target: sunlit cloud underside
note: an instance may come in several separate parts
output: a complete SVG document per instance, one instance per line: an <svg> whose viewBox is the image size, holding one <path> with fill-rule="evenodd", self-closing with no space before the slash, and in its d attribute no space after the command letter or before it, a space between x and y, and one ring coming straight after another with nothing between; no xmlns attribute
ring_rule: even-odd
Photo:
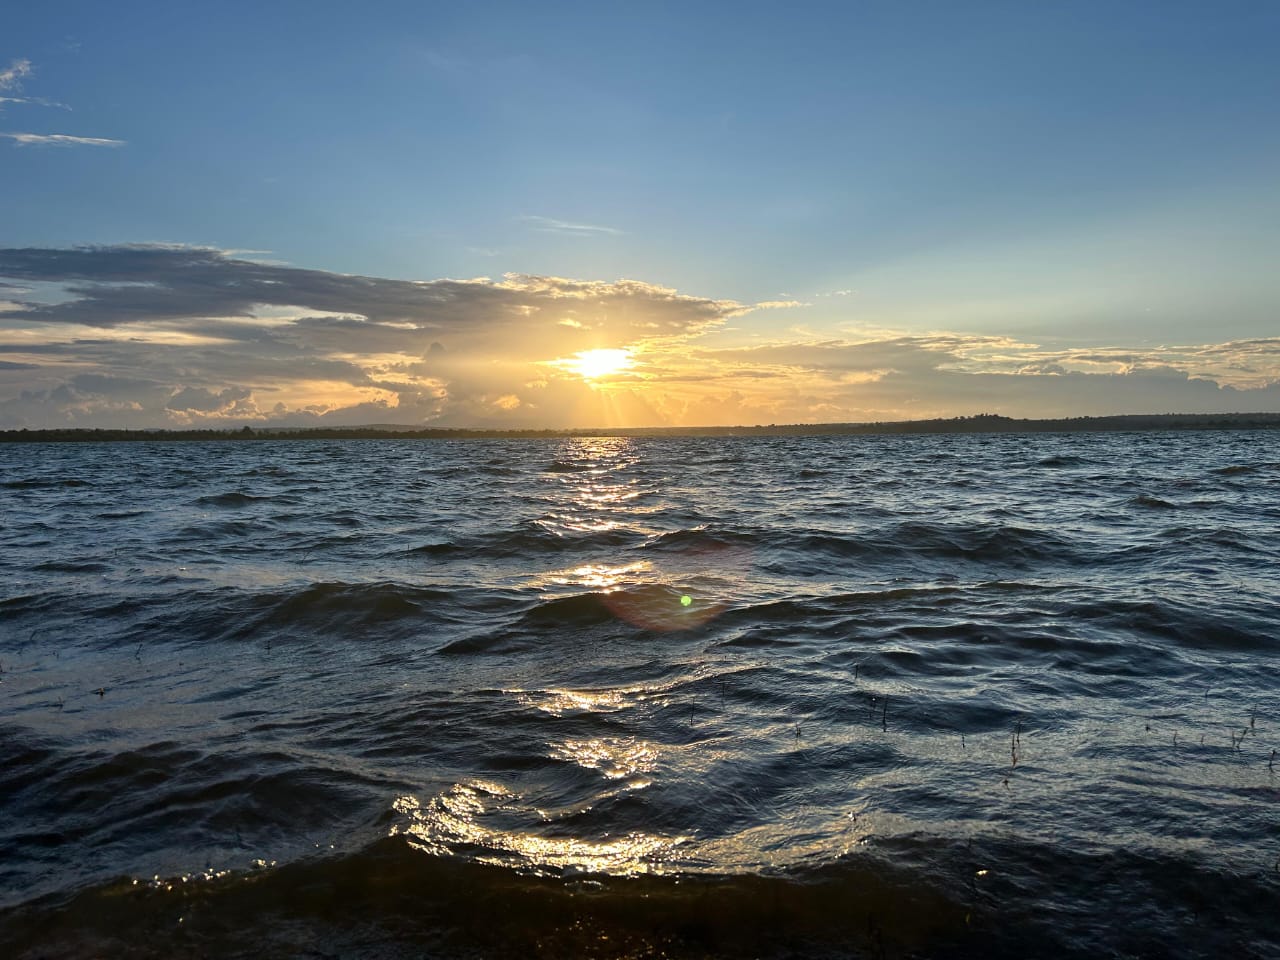
<svg viewBox="0 0 1280 960"><path fill-rule="evenodd" d="M790 301L749 304L682 293L660 284L630 280L599 281L540 276L414 281L347 275L243 259L229 252L186 245L0 249L0 428L71 426L142 427L363 425L367 424L499 427L684 426L891 420L988 412L1031 417L1124 413L1280 411L1280 337L1139 347L1082 343L1045 345L1012 337L951 331L899 333L870 317L850 317L844 337L819 338L794 325L785 333L758 318L802 315L806 305ZM751 331L734 327L751 314Z"/></svg>

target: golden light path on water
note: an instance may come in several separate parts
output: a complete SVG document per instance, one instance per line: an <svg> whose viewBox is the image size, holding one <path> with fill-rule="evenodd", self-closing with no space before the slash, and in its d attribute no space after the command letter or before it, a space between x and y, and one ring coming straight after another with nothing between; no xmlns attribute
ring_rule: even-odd
<svg viewBox="0 0 1280 960"><path fill-rule="evenodd" d="M567 737L545 744L545 756L594 773L603 780L602 790L567 805L539 807L536 797L488 779L456 783L424 801L410 795L399 796L393 808L406 819L390 831L404 836L418 849L436 856L469 856L480 862L537 874L591 874L626 876L711 867L705 856L676 858L676 850L690 844L694 836L630 830L618 836L576 837L563 821L590 809L595 801L652 787L673 747L636 737ZM531 579L530 585L548 593L594 594L613 616L649 631L683 631L705 624L728 606L705 588L733 571L718 568L740 564L739 552L730 550L690 555L673 552L673 570L665 570L651 560L602 560L546 572ZM642 501L654 492L627 478L625 469L640 457L634 441L626 438L577 438L560 447L552 476L552 508L538 523L558 537L600 534L623 528L636 529L657 507L646 507ZM613 689L506 689L522 706L559 718L618 713L671 700L672 691L664 686L636 685ZM580 354L575 367L584 377L615 372L631 363L626 351L599 350ZM751 861L750 852L721 849L712 861ZM651 536L661 536L661 531L641 528ZM683 753L698 747L683 745Z"/></svg>
<svg viewBox="0 0 1280 960"><path fill-rule="evenodd" d="M830 859L832 837L843 838L834 852L839 855L864 842L872 827L852 813L824 808L805 811L799 823L784 823L749 792L715 798L729 810L747 811L763 822L744 833L699 837L696 831L621 830L618 834L582 835L581 819L597 805L659 787L671 776L682 782L692 772L700 782L715 767L734 763L734 751L718 738L663 743L637 736L590 737L568 736L543 743L543 757L594 773L597 785L567 798L545 783L511 787L487 778L458 782L424 801L412 795L398 797L394 808L404 819L390 831L405 836L416 849L438 856L459 856L538 875L598 874L619 877L677 872L720 873ZM551 596L596 597L612 616L655 634L690 630L705 624L730 607L730 591L749 583L750 551L728 543L721 547L681 548L681 537L706 528L663 530L646 526L650 515L664 512L667 489L643 485L628 473L644 454L639 444L630 438L576 438L561 444L547 476L549 509L538 522L543 529L563 539L621 531L640 532L652 542L669 536L674 542L661 561L631 559L622 554L541 573L525 582ZM669 708L680 698L680 681L588 689L505 689L522 707L565 720ZM622 360L621 351L592 351L583 367ZM679 486L679 464L672 464L667 483ZM695 664L695 678L711 668Z"/></svg>
<svg viewBox="0 0 1280 960"><path fill-rule="evenodd" d="M609 780L627 779L630 788L639 789L649 785L650 781L638 775L652 770L659 752L655 744L632 738L590 738L586 739L568 739L552 748L552 756L575 763L583 768L596 770Z"/></svg>
<svg viewBox="0 0 1280 960"><path fill-rule="evenodd" d="M705 589L714 580L735 581L750 561L743 551L730 548L716 551L672 551L671 570L663 570L650 561L600 561L548 572L531 579L530 586L543 589L584 588L596 593L614 616L645 629L663 632L685 630L705 624L728 607L725 599ZM660 538L664 532L644 526L647 515L661 512L661 507L644 503L645 498L666 492L642 485L628 476L628 470L643 454L635 439L604 437L571 439L560 447L555 463L558 471L552 475L554 509L538 523L558 537L629 529ZM623 354L627 351L589 351L593 354ZM669 479L678 483L678 472Z"/></svg>
<svg viewBox="0 0 1280 960"><path fill-rule="evenodd" d="M1277 697L1275 693L1277 464L1269 434L1186 434L744 439L520 440L479 443L135 444L62 444L16 460L4 475L9 593L0 616L8 759L4 923L27 939L0 956L107 955L121 943L149 944L156 955L296 953L298 930L331 953L383 953L374 932L446 955L607 956L600 939L559 951L571 923L636 946L630 956L850 954L951 955L906 943L932 916L982 936L1014 928L998 955L1263 955L1274 934ZM896 947L851 944L892 903ZM700 919L743 932L742 951L720 951ZM1103 925L1147 933L1120 942ZM235 951L210 945L241 930ZM756 949L777 928L781 948ZM659 920L671 938L646 938Z"/></svg>
<svg viewBox="0 0 1280 960"><path fill-rule="evenodd" d="M517 809L518 796L498 784L475 780L467 784L456 784L423 805L413 796L398 797L393 808L410 820L405 827L393 826L392 834L402 833L414 847L430 854L447 856L470 850L477 862L520 869L541 874L587 873L623 876L663 872L663 861L669 858L676 847L690 839L686 836L664 837L634 831L619 837L593 841L570 837L558 837L486 825L486 819Z"/></svg>

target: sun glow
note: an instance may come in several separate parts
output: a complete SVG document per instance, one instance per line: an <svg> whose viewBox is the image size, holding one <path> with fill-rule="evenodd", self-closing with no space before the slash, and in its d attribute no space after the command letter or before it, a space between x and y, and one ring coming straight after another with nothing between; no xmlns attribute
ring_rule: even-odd
<svg viewBox="0 0 1280 960"><path fill-rule="evenodd" d="M561 363L564 367L587 380L593 380L618 373L631 367L633 363L630 349L593 349L579 352L572 358Z"/></svg>

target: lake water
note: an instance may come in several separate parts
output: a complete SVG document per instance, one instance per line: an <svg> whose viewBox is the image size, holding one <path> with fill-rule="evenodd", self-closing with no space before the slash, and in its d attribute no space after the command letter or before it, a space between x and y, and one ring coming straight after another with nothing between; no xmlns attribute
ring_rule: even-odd
<svg viewBox="0 0 1280 960"><path fill-rule="evenodd" d="M0 952L6 956L645 957L1280 956L1280 432L757 438L0 444Z"/></svg>

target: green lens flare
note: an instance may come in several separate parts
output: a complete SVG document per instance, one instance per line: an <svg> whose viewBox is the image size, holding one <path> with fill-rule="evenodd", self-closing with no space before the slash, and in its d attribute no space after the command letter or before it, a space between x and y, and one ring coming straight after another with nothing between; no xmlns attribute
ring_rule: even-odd
<svg viewBox="0 0 1280 960"><path fill-rule="evenodd" d="M692 598L687 594L681 596L680 602L682 606L687 607L692 604Z"/></svg>

